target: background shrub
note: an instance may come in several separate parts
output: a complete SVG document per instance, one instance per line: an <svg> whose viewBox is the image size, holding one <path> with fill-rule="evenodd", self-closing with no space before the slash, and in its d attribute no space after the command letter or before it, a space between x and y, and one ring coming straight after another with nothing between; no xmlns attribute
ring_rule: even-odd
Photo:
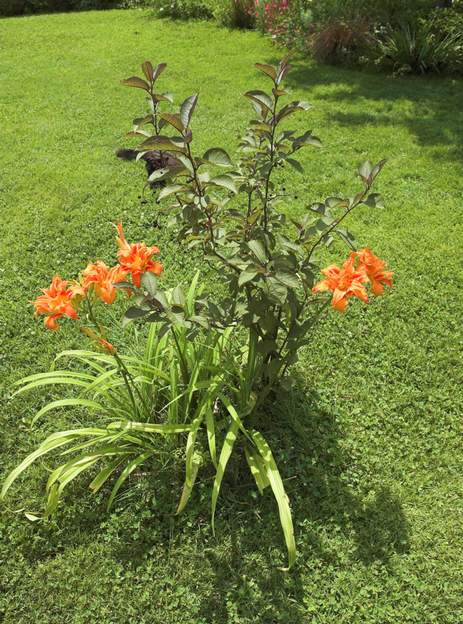
<svg viewBox="0 0 463 624"><path fill-rule="evenodd" d="M0 15L10 16L11 15L16 15L20 14L24 12L24 7L26 3L25 0L2 0L0 7Z"/></svg>
<svg viewBox="0 0 463 624"><path fill-rule="evenodd" d="M425 15L434 8L436 7L436 0L385 0L381 3L376 0L316 0L312 3L305 0L305 4L310 6L315 21L325 23L335 19L352 19L360 16L367 17L371 22L391 23L396 24L404 21L404 19Z"/></svg>
<svg viewBox="0 0 463 624"><path fill-rule="evenodd" d="M411 72L421 74L432 72L439 73L446 72L456 72L463 68L463 31L461 27L463 19L460 20L460 28L456 27L450 30L446 28L446 21L436 21L432 18L425 20L419 20L414 23L403 23L385 36L380 38L379 44L380 54L379 62L392 66L395 73L407 73Z"/></svg>
<svg viewBox="0 0 463 624"><path fill-rule="evenodd" d="M447 56L447 69L452 72L459 73L463 73L463 2L457 4L453 10L435 10L431 15L431 32L439 39L444 39L449 36L455 42L448 51Z"/></svg>
<svg viewBox="0 0 463 624"><path fill-rule="evenodd" d="M235 28L253 28L256 24L256 17L255 4L254 0L217 0L214 10L214 17L223 25Z"/></svg>
<svg viewBox="0 0 463 624"><path fill-rule="evenodd" d="M357 61L362 55L367 53L368 48L374 45L374 38L371 32L371 24L369 20L361 17L357 17L349 20L334 20L324 25L312 35L310 42L310 46L315 59L322 62L326 62L334 64L340 62Z"/></svg>
<svg viewBox="0 0 463 624"><path fill-rule="evenodd" d="M213 17L214 13L213 11L215 3L211 0L152 0L146 3L146 4L154 9L157 15L177 19L209 19Z"/></svg>
<svg viewBox="0 0 463 624"><path fill-rule="evenodd" d="M450 2L439 2L435 0L386 0L380 3L375 0L293 0L288 3L288 9L282 15L277 28L265 28L281 43L300 52L313 55L317 61L336 64L381 66L397 73L459 73L463 71L463 4L461 0ZM443 8L446 3L450 8Z"/></svg>
<svg viewBox="0 0 463 624"><path fill-rule="evenodd" d="M16 15L32 13L117 8L151 7L156 16L177 19L214 19L222 25L233 28L258 28L283 46L314 58L323 63L380 67L396 73L463 73L463 0L346 0L0 0L0 15Z"/></svg>
<svg viewBox="0 0 463 624"><path fill-rule="evenodd" d="M96 9L108 9L118 7L121 0L0 0L0 15L9 16L34 13L51 12L62 12L83 10Z"/></svg>

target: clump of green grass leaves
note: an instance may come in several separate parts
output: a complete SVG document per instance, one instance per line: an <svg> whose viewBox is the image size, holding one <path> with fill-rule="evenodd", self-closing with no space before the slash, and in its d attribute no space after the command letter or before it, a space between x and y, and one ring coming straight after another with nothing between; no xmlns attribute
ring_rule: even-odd
<svg viewBox="0 0 463 624"><path fill-rule="evenodd" d="M218 397L226 381L226 372L223 363L230 332L203 335L197 341L182 327L171 327L171 333L162 332L159 323L152 323L149 328L144 350L129 356L118 356L127 375L121 376L121 368L112 354L89 350L67 350L56 356L56 362L64 360L81 365L79 370L58 369L29 376L19 381L15 396L43 387L70 386L76 390L77 396L56 400L45 405L32 419L32 425L48 412L63 408L83 408L98 416L100 426L75 429L52 434L11 472L3 484L2 497L23 471L37 459L58 449L65 461L51 473L46 486L47 497L44 515L47 519L55 513L60 497L67 485L83 472L99 468L89 485L91 492L96 493L117 473L117 478L112 485L107 505L110 509L118 492L131 473L148 460L165 461L165 456L171 454L173 444L165 437L188 433L186 449L186 480L177 512L184 508L192 489L200 460L194 449L198 429L205 424L212 463L217 464L214 421ZM186 312L191 311L199 274L196 274L185 299ZM147 274L142 283L152 289L153 281Z"/></svg>
<svg viewBox="0 0 463 624"><path fill-rule="evenodd" d="M331 299L318 290L334 290L333 307L344 310L348 300L370 280L375 294L383 291L367 267L358 266L354 235L341 224L360 204L375 209L381 206L381 198L370 190L384 163L363 163L358 170L361 186L353 197L334 197L309 205L302 218L288 220L278 206L282 195L273 180L275 171L288 166L302 170L296 156L303 147L321 147L321 141L309 131L300 135L284 126L293 115L310 110L308 102L293 101L280 105L288 94L282 83L291 67L286 59L277 66L257 64L257 68L271 82L270 91L250 90L245 95L252 105L255 115L243 137L236 163L222 147L211 147L202 155L195 154L191 123L199 96L188 96L177 113L162 108L173 104L170 95L158 92L157 82L167 65L143 62L143 77L133 76L122 83L146 92L149 113L135 120L131 136L143 139L137 149L141 159L153 150L160 165L149 177L150 185L163 184L157 198L183 246L200 250L206 260L217 272L225 289L222 297L208 298L198 272L186 293L180 286L164 291L151 273L144 273L139 287L126 281L115 285L134 294L123 322L150 324L143 351L121 356L110 344L107 353L86 350L66 351L57 358L75 360L82 366L33 375L19 382L17 395L42 386L73 386L78 395L48 403L35 417L34 421L54 408L84 408L98 416L98 425L53 433L8 476L2 489L2 498L16 478L34 461L56 451L61 463L49 474L44 518L54 515L64 489L83 472L90 473L90 491L97 492L108 486L108 509L131 473L147 462L166 462L184 438L185 478L176 513L180 513L189 501L200 467L207 462L214 470L211 498L212 526L224 476L232 454L244 458L260 494L269 486L275 498L288 554L288 569L296 560L296 548L290 504L272 451L262 432L269 400L274 400L281 388L290 389L295 382L290 373L302 347L313 339L313 330L326 314ZM348 246L349 256L341 272L349 284L313 290L322 262L320 250L338 245ZM355 280L357 291L348 289Z"/></svg>

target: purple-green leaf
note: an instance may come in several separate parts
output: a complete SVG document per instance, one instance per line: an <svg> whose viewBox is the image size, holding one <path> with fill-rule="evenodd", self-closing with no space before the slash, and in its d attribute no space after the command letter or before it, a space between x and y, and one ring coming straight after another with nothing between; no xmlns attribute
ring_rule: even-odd
<svg viewBox="0 0 463 624"><path fill-rule="evenodd" d="M153 67L150 61L145 61L142 65L142 70L146 78L149 82L152 82L153 78Z"/></svg>
<svg viewBox="0 0 463 624"><path fill-rule="evenodd" d="M150 91L150 87L146 81L136 76L133 76L128 78L121 81L121 82L124 86L128 86L138 88L140 88L148 92Z"/></svg>
<svg viewBox="0 0 463 624"><path fill-rule="evenodd" d="M182 103L180 113L180 118L183 125L186 130L189 127L191 120L193 114L197 103L198 97L197 93L189 97Z"/></svg>
<svg viewBox="0 0 463 624"><path fill-rule="evenodd" d="M185 127L183 123L179 114L167 113L161 113L160 116L161 118L180 132L182 133L185 131Z"/></svg>
<svg viewBox="0 0 463 624"><path fill-rule="evenodd" d="M255 102L261 107L265 107L266 110L271 113L272 112L273 104L272 98L266 93L260 90L253 90L245 93L244 95L250 99Z"/></svg>
<svg viewBox="0 0 463 624"><path fill-rule="evenodd" d="M276 81L277 73L276 69L274 66L266 64L256 63L255 66L256 68L269 77L275 82Z"/></svg>
<svg viewBox="0 0 463 624"><path fill-rule="evenodd" d="M167 65L166 63L160 63L154 68L153 72L153 76L152 81L154 82L158 79L162 72L166 69Z"/></svg>

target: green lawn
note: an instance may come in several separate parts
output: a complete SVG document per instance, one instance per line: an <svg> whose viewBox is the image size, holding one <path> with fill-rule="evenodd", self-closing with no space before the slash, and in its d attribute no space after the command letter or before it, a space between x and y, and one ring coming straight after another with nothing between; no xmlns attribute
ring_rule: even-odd
<svg viewBox="0 0 463 624"><path fill-rule="evenodd" d="M0 620L6 624L130 624L279 624L389 624L460 624L463 620L463 459L461 431L462 405L463 83L451 80L397 79L314 65L298 61L289 81L295 97L309 100L315 107L298 126L311 129L324 140L324 150L304 152L305 176L291 172L290 181L299 197L285 207L288 212L300 212L308 202L357 188L354 173L361 160L389 158L378 186L386 201L386 211L360 210L351 223L362 244L368 244L396 270L396 286L390 294L366 308L353 304L345 316L332 314L300 362L301 388L268 416L293 509L299 553L294 571L285 575L276 568L286 557L271 493L258 500L248 485L224 487L214 539L209 524L208 483L204 483L190 508L178 519L170 515L179 492L146 476L121 498L111 515L78 484L53 525L29 524L20 509L39 510L45 477L37 465L15 486L0 513ZM30 430L30 418L46 399L43 393L10 401L11 383L26 374L48 369L56 352L80 341L70 324L57 333L47 333L32 320L30 302L55 272L71 276L94 257L110 258L114 252L114 232L110 223L122 219L131 239L140 237L161 247L166 283L189 279L198 261L175 244L169 231L151 228L156 206L140 204L139 196L144 177L142 167L118 161L113 155L142 106L141 92L120 87L119 80L136 72L145 58L170 64L162 83L178 101L199 89L201 96L194 127L200 147L223 145L233 150L250 111L240 93L265 85L252 63L274 61L280 53L259 34L222 30L213 25L156 21L139 11L114 11L0 20L0 256L1 476L49 432L70 423L63 415L46 418Z"/></svg>

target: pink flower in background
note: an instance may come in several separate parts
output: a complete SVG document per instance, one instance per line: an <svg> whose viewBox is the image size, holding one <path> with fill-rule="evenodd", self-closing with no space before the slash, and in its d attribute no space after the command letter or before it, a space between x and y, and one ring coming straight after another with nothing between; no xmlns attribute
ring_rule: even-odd
<svg viewBox="0 0 463 624"><path fill-rule="evenodd" d="M282 28L281 20L289 8L289 0L276 0L265 2L265 5L262 1L256 0L255 5L256 14L255 15L257 22L261 24L262 29L273 34L277 33Z"/></svg>

